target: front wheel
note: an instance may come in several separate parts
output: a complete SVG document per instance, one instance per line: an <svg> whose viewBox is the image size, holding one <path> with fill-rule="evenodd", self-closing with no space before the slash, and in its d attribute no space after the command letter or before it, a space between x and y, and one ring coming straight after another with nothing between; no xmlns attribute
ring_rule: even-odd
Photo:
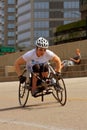
<svg viewBox="0 0 87 130"><path fill-rule="evenodd" d="M19 83L19 94L18 92L19 102L20 104L23 108L26 104L29 96L30 84L31 79L28 77L26 80L29 80L24 82L25 83ZM22 75L27 77L27 70L24 70Z"/></svg>
<svg viewBox="0 0 87 130"><path fill-rule="evenodd" d="M59 78L61 79L56 79L56 83L54 84L54 88L53 95L56 100L63 106L65 105L67 100L67 96L66 87L64 81L62 77Z"/></svg>
<svg viewBox="0 0 87 130"><path fill-rule="evenodd" d="M19 87L19 102L22 107L24 107L26 104L28 99L29 93L29 89L27 88L27 84L24 82L22 85L20 82Z"/></svg>

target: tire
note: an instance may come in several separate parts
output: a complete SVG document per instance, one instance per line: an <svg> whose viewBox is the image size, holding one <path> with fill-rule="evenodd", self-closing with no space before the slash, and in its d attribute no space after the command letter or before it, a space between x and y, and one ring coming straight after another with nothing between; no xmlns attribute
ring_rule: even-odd
<svg viewBox="0 0 87 130"><path fill-rule="evenodd" d="M62 77L59 78L61 79L56 79L56 83L54 85L53 95L56 100L63 106L65 105L67 100L67 96L66 87L64 81ZM62 91L59 91L58 89L59 85L61 87Z"/></svg>
<svg viewBox="0 0 87 130"><path fill-rule="evenodd" d="M29 89L27 89L26 84L27 83L22 83L24 84L19 84L19 102L22 107L24 107L26 105L29 95Z"/></svg>
<svg viewBox="0 0 87 130"><path fill-rule="evenodd" d="M29 77L29 82L27 83L25 82L21 84L20 82L19 85L19 91L18 95L19 99L19 103L22 107L26 107L25 106L28 100L30 88L30 79ZM25 69L22 75L26 76L26 72L27 72Z"/></svg>

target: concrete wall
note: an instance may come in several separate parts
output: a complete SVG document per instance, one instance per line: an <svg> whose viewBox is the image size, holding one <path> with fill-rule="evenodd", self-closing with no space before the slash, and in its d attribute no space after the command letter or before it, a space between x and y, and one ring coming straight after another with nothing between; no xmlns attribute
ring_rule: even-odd
<svg viewBox="0 0 87 130"><path fill-rule="evenodd" d="M64 59L69 59L67 58L71 57L75 55L75 52L76 48L79 48L81 51L82 58L87 58L87 40L83 40L83 41L74 42L70 43L72 42L63 44L62 45L50 46L49 49L53 51L63 60ZM20 56L26 52L26 51L22 52L19 52L11 54L6 55L4 56L0 56L0 66L13 65L16 59Z"/></svg>
<svg viewBox="0 0 87 130"><path fill-rule="evenodd" d="M79 48L81 52L82 58L87 58L87 40L82 40L84 41L73 42L67 43L60 45L50 47L50 49L54 51L55 53L61 57L61 59L66 59L75 55L75 52L76 48Z"/></svg>

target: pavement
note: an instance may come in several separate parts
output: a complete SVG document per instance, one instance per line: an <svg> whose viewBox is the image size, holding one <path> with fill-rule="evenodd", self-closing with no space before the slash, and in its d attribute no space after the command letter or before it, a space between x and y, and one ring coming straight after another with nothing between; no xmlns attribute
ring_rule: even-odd
<svg viewBox="0 0 87 130"><path fill-rule="evenodd" d="M68 97L67 102L65 106L62 106L56 101L52 95L46 96L45 95L44 102L41 102L41 101L40 97L36 98L31 97L31 93L29 96L28 103L27 101L27 106L23 108L20 107L18 99L18 85L19 85L18 81L16 82L1 82L0 85L0 130L44 130L87 130L87 77L82 77L84 78L70 78L64 79L66 85L67 93Z"/></svg>

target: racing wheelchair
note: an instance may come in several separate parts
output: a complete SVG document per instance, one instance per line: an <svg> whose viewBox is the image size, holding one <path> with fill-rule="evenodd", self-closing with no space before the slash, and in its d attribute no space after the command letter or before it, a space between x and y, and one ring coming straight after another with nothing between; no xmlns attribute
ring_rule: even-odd
<svg viewBox="0 0 87 130"><path fill-rule="evenodd" d="M41 77L37 76L37 79L41 81L39 85L37 86L39 90L38 94L35 97L35 98L40 97L41 97L41 101L44 101L44 96L47 95L52 94L52 95L63 107L66 103L67 99L67 93L66 88L62 75L59 73L58 75L55 71L53 66L49 63L48 65L49 71L49 77L48 75L47 79L43 80L45 79L41 79ZM19 102L20 106L25 107L26 104L28 100L29 96L29 95L31 91L32 74L35 74L32 72L28 72L26 68L25 68L22 74L24 76L26 76L26 81L23 83L19 83L19 94L18 92ZM49 91L50 88L53 91Z"/></svg>

